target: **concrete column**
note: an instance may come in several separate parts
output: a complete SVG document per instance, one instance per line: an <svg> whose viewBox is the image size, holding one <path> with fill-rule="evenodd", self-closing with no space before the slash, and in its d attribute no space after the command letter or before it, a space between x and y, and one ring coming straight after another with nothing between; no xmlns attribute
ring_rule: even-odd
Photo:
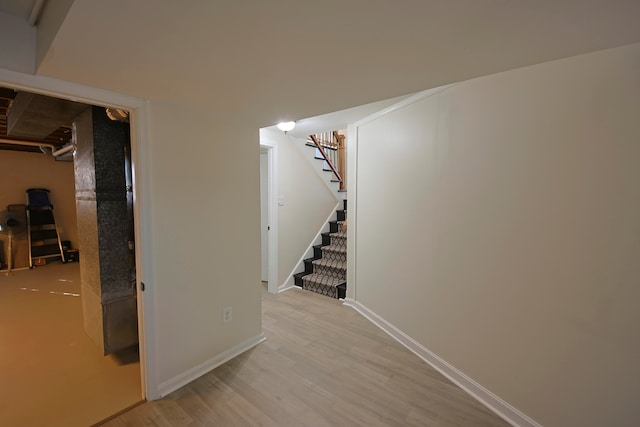
<svg viewBox="0 0 640 427"><path fill-rule="evenodd" d="M75 171L76 203L79 239L81 278L81 296L83 304L84 324L87 333L105 355L137 344L137 309L135 289L135 272L133 262L131 207L127 205L131 199L125 169L125 158L130 146L129 124L110 120L102 107L93 106L78 115L74 123L77 146L74 163Z"/></svg>

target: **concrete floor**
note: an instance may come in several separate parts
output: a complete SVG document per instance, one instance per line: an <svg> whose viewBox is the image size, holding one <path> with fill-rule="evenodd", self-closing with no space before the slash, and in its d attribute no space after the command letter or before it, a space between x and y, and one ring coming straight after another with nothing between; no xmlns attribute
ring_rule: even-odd
<svg viewBox="0 0 640 427"><path fill-rule="evenodd" d="M114 356L103 356L83 331L79 263L62 264L57 261L31 270L16 271L10 276L0 272L0 426L87 426L98 422L142 400L140 369L137 351L131 351Z"/></svg>

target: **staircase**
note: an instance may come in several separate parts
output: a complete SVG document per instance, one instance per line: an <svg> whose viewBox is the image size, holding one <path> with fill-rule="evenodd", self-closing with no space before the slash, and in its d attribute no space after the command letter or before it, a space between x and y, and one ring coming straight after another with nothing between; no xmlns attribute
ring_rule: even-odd
<svg viewBox="0 0 640 427"><path fill-rule="evenodd" d="M309 135L306 141L306 146L314 148L314 158L322 162L322 170L331 174L330 186L335 188L343 202L342 209L337 209L335 220L329 221L328 226L328 232L321 233L320 244L313 246L313 256L303 260L304 271L294 274L294 284L304 289L335 298L346 298L346 277L347 263L346 252L347 244L346 221L347 209L345 173L346 169L345 153L346 149L346 138L337 131L331 131Z"/></svg>
<svg viewBox="0 0 640 427"><path fill-rule="evenodd" d="M320 245L313 246L314 253L313 257L304 260L304 271L294 274L294 284L304 289L335 298L346 298L346 270L347 266L346 249L347 236L345 224L347 209L347 202L346 198L343 202L343 209L336 210L336 220L329 222L330 231L322 234L322 241Z"/></svg>

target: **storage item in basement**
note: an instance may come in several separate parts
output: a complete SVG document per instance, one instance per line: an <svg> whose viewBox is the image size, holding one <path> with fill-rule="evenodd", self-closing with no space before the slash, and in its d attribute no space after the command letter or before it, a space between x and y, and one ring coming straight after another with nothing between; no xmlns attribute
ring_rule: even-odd
<svg viewBox="0 0 640 427"><path fill-rule="evenodd" d="M55 220L53 206L50 201L48 189L35 188L27 190L27 211L30 267L37 265L45 265L48 258L55 258L59 257L62 262L65 262L65 257Z"/></svg>

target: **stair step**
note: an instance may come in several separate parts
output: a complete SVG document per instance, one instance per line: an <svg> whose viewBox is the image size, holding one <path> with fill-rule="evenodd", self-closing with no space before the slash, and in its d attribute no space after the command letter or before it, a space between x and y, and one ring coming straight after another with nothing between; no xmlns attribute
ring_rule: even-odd
<svg viewBox="0 0 640 427"><path fill-rule="evenodd" d="M309 274L313 273L313 261L317 260L319 258L308 258L303 260L304 265L305 269L304 272L305 274Z"/></svg>
<svg viewBox="0 0 640 427"><path fill-rule="evenodd" d="M344 220L340 221L329 221L330 228L330 232L332 233L341 232L343 228Z"/></svg>
<svg viewBox="0 0 640 427"><path fill-rule="evenodd" d="M322 257L322 248L326 246L327 245L314 245L313 247L314 255L314 259L318 259Z"/></svg>
<svg viewBox="0 0 640 427"><path fill-rule="evenodd" d="M345 232L332 232L334 233L329 233L329 237L334 238L340 240L346 240L347 238L347 233Z"/></svg>
<svg viewBox="0 0 640 427"><path fill-rule="evenodd" d="M312 263L314 267L321 266L326 266L338 269L346 270L346 261L341 259L337 259L330 257L324 257L319 259L313 260Z"/></svg>
<svg viewBox="0 0 640 427"><path fill-rule="evenodd" d="M309 274L310 273L304 272L300 272L302 273L298 273L294 274L294 285L298 286L302 288L303 286L303 277Z"/></svg>
<svg viewBox="0 0 640 427"><path fill-rule="evenodd" d="M320 294L335 298L338 298L338 286L347 283L344 279L333 278L328 276L316 274L312 274L303 277L303 289L309 290Z"/></svg>
<svg viewBox="0 0 640 427"><path fill-rule="evenodd" d="M330 245L331 243L331 234L333 233L327 232L323 232L325 233L321 233L322 241L322 246Z"/></svg>
<svg viewBox="0 0 640 427"><path fill-rule="evenodd" d="M331 254L344 255L346 256L346 245L342 244L331 244L333 245L324 246L320 248L324 256L325 253Z"/></svg>
<svg viewBox="0 0 640 427"><path fill-rule="evenodd" d="M303 281L306 282L319 284L331 286L337 286L340 284L345 282L345 280L341 278L336 278L329 276L314 273L314 274L307 275L303 277Z"/></svg>
<svg viewBox="0 0 640 427"><path fill-rule="evenodd" d="M312 141L308 141L304 144L307 146L312 147L317 149L317 147ZM328 150L336 151L339 149L337 148L331 147L327 147L323 146L323 149Z"/></svg>
<svg viewBox="0 0 640 427"><path fill-rule="evenodd" d="M346 269L346 264L347 256L346 251L336 251L334 252L328 251L323 254L324 256L320 259L330 262L337 267L341 268ZM324 265L323 263L318 265Z"/></svg>
<svg viewBox="0 0 640 427"><path fill-rule="evenodd" d="M321 259L313 261L313 274L324 274L329 275L335 277L339 277L343 278L346 277L346 271L347 267L346 263L346 259L342 260L337 259L321 258Z"/></svg>
<svg viewBox="0 0 640 427"><path fill-rule="evenodd" d="M325 266L314 266L314 272L311 274L317 274L344 280L346 279L346 269L341 269L338 267L336 267L329 265Z"/></svg>

